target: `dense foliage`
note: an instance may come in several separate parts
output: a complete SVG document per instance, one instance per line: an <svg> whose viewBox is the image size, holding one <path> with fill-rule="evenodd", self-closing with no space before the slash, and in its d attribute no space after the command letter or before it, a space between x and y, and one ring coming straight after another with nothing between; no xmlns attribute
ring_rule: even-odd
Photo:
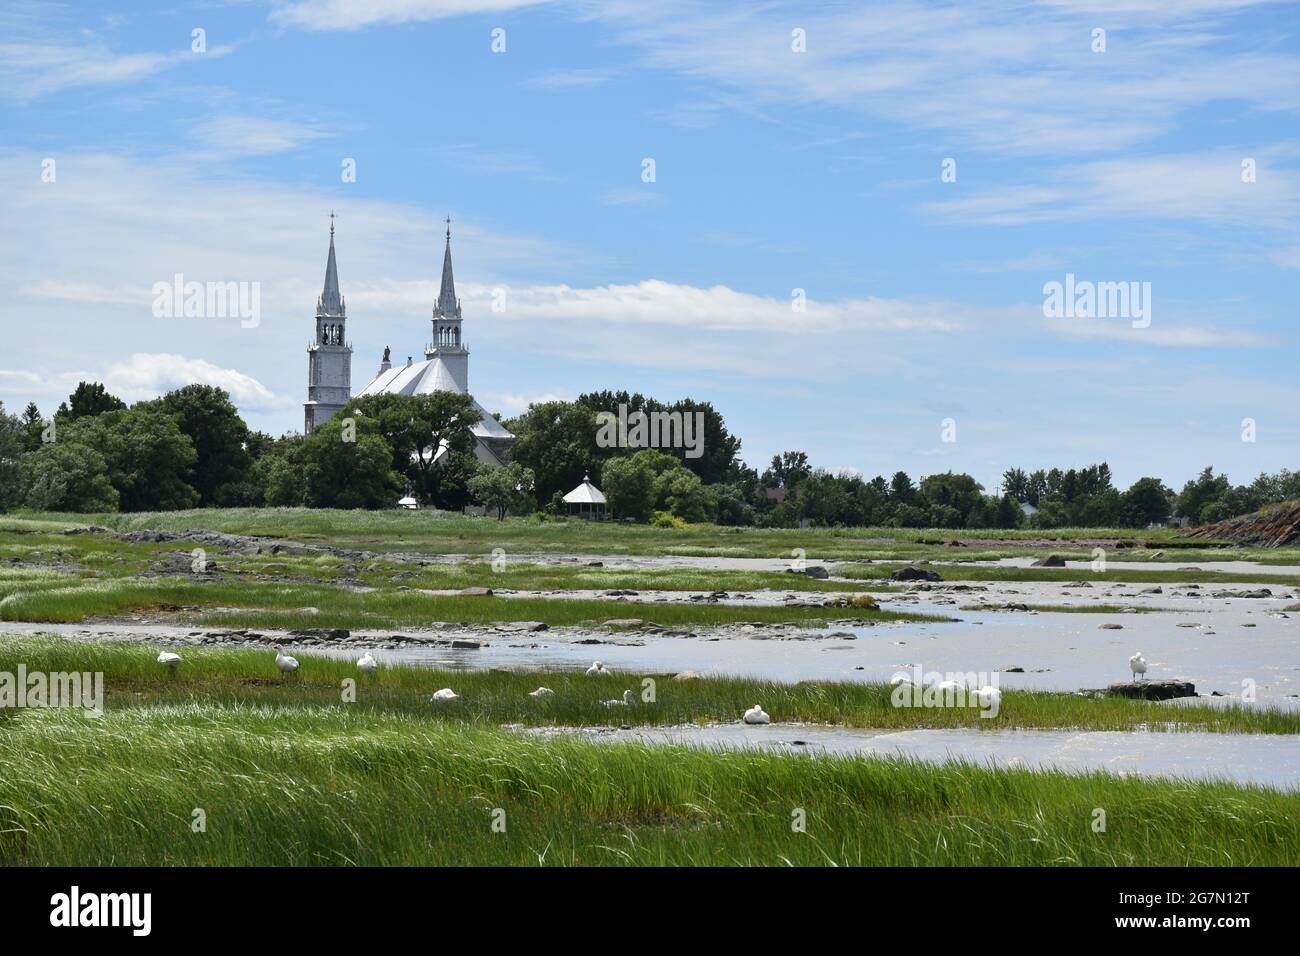
<svg viewBox="0 0 1300 956"><path fill-rule="evenodd" d="M564 515L562 496L589 475L603 489L612 518L668 526L684 522L763 527L840 526L971 529L1147 526L1217 521L1300 496L1300 472L1263 473L1248 485L1235 485L1209 466L1177 492L1155 477L1141 477L1124 491L1114 486L1107 463L1063 470L1007 470L992 494L969 475L946 472L914 479L904 472L872 478L814 467L800 450L776 455L761 473L739 459L741 444L712 405L687 399L668 404L637 394L609 391L535 404L505 424L517 437L509 468L488 467L477 460L472 429L481 417L470 397L444 391L420 396L381 395L355 399L311 436L286 435L278 439L250 430L223 389L194 384L130 407L99 384L83 382L48 421L32 403L18 416L0 409L0 511L21 509L93 512L266 505L377 509L394 506L406 494L424 504L455 511L476 503L496 517L535 511ZM641 414L669 416L701 426L670 447L644 447L626 426ZM617 442L601 429L621 415Z"/></svg>

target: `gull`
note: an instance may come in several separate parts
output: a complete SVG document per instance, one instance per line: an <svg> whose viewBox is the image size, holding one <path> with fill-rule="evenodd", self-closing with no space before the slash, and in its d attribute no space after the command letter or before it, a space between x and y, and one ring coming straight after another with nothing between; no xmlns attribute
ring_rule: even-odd
<svg viewBox="0 0 1300 956"><path fill-rule="evenodd" d="M458 699L460 695L457 695L454 691L449 688L443 688L433 694L430 701L448 701Z"/></svg>
<svg viewBox="0 0 1300 956"><path fill-rule="evenodd" d="M766 724L770 723L770 716L764 712L760 705L756 704L750 709L746 710L743 716L744 723L749 724Z"/></svg>
<svg viewBox="0 0 1300 956"><path fill-rule="evenodd" d="M586 676L610 676L611 674L601 661L594 661L592 665L586 671Z"/></svg>
<svg viewBox="0 0 1300 956"><path fill-rule="evenodd" d="M990 685L986 685L974 693L980 705L985 708L1000 707L1002 696L1001 690Z"/></svg>
<svg viewBox="0 0 1300 956"><path fill-rule="evenodd" d="M280 647L276 647L276 665L281 672L288 673L296 671L299 667L299 663L296 658L284 654Z"/></svg>
<svg viewBox="0 0 1300 956"><path fill-rule="evenodd" d="M622 700L616 699L603 701L603 705L609 708L624 706L628 706L632 703L633 691L629 689L624 691Z"/></svg>
<svg viewBox="0 0 1300 956"><path fill-rule="evenodd" d="M946 693L951 692L955 693L966 689L964 682L957 680L950 680L941 682L937 685L937 689L941 692Z"/></svg>
<svg viewBox="0 0 1300 956"><path fill-rule="evenodd" d="M357 662L358 669L367 674L371 673L377 669L378 663L368 650Z"/></svg>
<svg viewBox="0 0 1300 956"><path fill-rule="evenodd" d="M540 698L546 696L553 695L554 691L551 689L540 685L535 691L529 693L529 697Z"/></svg>
<svg viewBox="0 0 1300 956"><path fill-rule="evenodd" d="M890 685L892 687L896 687L902 685L909 685L913 683L912 678L908 675L901 672L896 674L891 678Z"/></svg>
<svg viewBox="0 0 1300 956"><path fill-rule="evenodd" d="M164 651L160 653L157 659L157 663L168 667L174 669L182 662L182 658L179 654Z"/></svg>
<svg viewBox="0 0 1300 956"><path fill-rule="evenodd" d="M1129 659L1129 663L1130 669L1135 678L1139 678L1147 672L1147 662L1140 651L1139 651Z"/></svg>

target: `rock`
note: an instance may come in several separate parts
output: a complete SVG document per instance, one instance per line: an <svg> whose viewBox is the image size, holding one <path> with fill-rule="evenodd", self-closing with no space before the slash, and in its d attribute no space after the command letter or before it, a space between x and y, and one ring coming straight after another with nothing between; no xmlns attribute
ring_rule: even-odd
<svg viewBox="0 0 1300 956"><path fill-rule="evenodd" d="M889 578L893 581L943 581L942 577L936 572L914 566L907 566L894 571Z"/></svg>
<svg viewBox="0 0 1300 956"><path fill-rule="evenodd" d="M1252 598L1257 599L1270 598L1274 595L1271 590L1267 588L1262 588L1252 591L1230 591L1224 590L1213 592L1211 596L1215 598Z"/></svg>
<svg viewBox="0 0 1300 956"><path fill-rule="evenodd" d="M1156 586L1150 588L1144 589L1139 592L1141 594L1164 594L1163 590L1160 586Z"/></svg>
<svg viewBox="0 0 1300 956"><path fill-rule="evenodd" d="M1033 562L1032 567L1047 567L1062 568L1066 567L1066 561L1062 556L1054 554L1040 560Z"/></svg>
<svg viewBox="0 0 1300 956"><path fill-rule="evenodd" d="M1105 692L1107 696L1157 701L1197 696L1194 684L1188 681L1168 680L1143 680L1114 683L1109 685Z"/></svg>
<svg viewBox="0 0 1300 956"><path fill-rule="evenodd" d="M1006 673L1024 673L1025 670L1022 666L1011 666L1002 667L1001 672Z"/></svg>
<svg viewBox="0 0 1300 956"><path fill-rule="evenodd" d="M491 588L485 587L468 587L462 589L457 593L461 596L492 596L494 592Z"/></svg>
<svg viewBox="0 0 1300 956"><path fill-rule="evenodd" d="M601 561L592 561L586 563L586 567L603 567L604 563Z"/></svg>
<svg viewBox="0 0 1300 956"><path fill-rule="evenodd" d="M499 625L504 629L510 631L533 632L539 632L549 630L549 625L543 622L533 621L521 621Z"/></svg>
<svg viewBox="0 0 1300 956"><path fill-rule="evenodd" d="M611 619L604 622L602 626L607 628L622 629L631 629L643 627L644 622L642 619Z"/></svg>
<svg viewBox="0 0 1300 956"><path fill-rule="evenodd" d="M1123 625L1117 623L1109 622L1101 625L1099 629L1112 630L1118 630L1123 629Z"/></svg>
<svg viewBox="0 0 1300 956"><path fill-rule="evenodd" d="M314 628L292 630L288 632L289 636L298 639L306 639L332 641L342 641L350 639L350 631L346 629Z"/></svg>
<svg viewBox="0 0 1300 956"><path fill-rule="evenodd" d="M829 573L824 566L814 565L802 569L792 568L786 568L787 573L802 574L811 578L822 580L829 578Z"/></svg>
<svg viewBox="0 0 1300 956"><path fill-rule="evenodd" d="M454 649L479 649L483 646L481 642L475 640L459 639L453 639L450 646Z"/></svg>

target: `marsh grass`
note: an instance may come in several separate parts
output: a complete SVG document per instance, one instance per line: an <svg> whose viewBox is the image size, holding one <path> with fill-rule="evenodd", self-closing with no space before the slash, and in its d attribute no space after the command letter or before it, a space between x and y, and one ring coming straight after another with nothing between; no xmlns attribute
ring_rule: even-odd
<svg viewBox="0 0 1300 956"><path fill-rule="evenodd" d="M598 680L570 674L444 673L394 666L363 679L350 662L303 655L299 674L282 678L269 652L194 648L174 675L155 665L153 648L37 639L0 641L0 669L102 670L108 686L106 711L98 720L67 710L0 711L0 865L826 865L1294 865L1300 858L1300 796L1253 787L914 763L901 760L795 756L533 737L500 729L501 720L568 726L612 720L597 701L637 682L638 674ZM658 703L637 705L622 720L730 719L758 698L775 718L880 722L885 688L834 684L775 685L743 680L657 681ZM1007 692L1002 727L1066 706L1109 717L1160 714L1152 705ZM1260 718L1178 711L1180 722L1213 719L1259 729ZM432 687L455 686L463 699L437 708L426 700ZM358 703L342 705L338 688L345 677L358 677ZM558 692L540 703L523 695L540 681ZM1097 806L1108 814L1105 833L1090 829ZM798 810L806 814L806 833L791 828ZM205 814L205 831L193 831L196 809Z"/></svg>

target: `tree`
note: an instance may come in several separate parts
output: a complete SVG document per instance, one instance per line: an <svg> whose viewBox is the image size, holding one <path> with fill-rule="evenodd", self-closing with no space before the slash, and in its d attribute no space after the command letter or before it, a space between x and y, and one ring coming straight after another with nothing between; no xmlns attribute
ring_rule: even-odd
<svg viewBox="0 0 1300 956"><path fill-rule="evenodd" d="M621 449L602 449L596 445L597 428L596 413L592 408L574 402L551 401L531 404L524 414L507 422L505 426L517 436L511 453L514 460L531 469L535 474L537 496L541 500L550 500L554 495L567 493L579 484L585 475L600 475L607 460L623 453Z"/></svg>
<svg viewBox="0 0 1300 956"><path fill-rule="evenodd" d="M119 496L110 479L107 460L95 448L68 441L60 441L43 445L24 459L21 471L21 483L25 491L24 505L39 511L96 512L112 512L118 509Z"/></svg>
<svg viewBox="0 0 1300 956"><path fill-rule="evenodd" d="M668 498L672 493L671 481L661 484L658 479L663 473L680 469L675 459L654 449L645 449L633 455L612 458L605 462L601 475L601 484L610 512L616 517L647 521L659 503L661 496ZM683 494L689 494L689 489L683 488Z"/></svg>
<svg viewBox="0 0 1300 956"><path fill-rule="evenodd" d="M118 493L118 508L122 511L176 510L193 507L198 503L198 493L187 483L197 457L193 445L171 416L148 410L118 410L80 418L63 428L54 444L69 442L97 449L106 461L110 480Z"/></svg>
<svg viewBox="0 0 1300 956"><path fill-rule="evenodd" d="M1152 477L1144 477L1137 480L1123 495L1125 511L1130 525L1136 527L1146 527L1153 524L1163 524L1173 512L1173 493L1160 479Z"/></svg>
<svg viewBox="0 0 1300 956"><path fill-rule="evenodd" d="M20 479L20 466L24 454L23 431L23 424L20 419L5 412L3 402L0 402L0 512L7 511L18 503L21 488Z"/></svg>
<svg viewBox="0 0 1300 956"><path fill-rule="evenodd" d="M123 401L108 393L104 385L100 383L80 382L66 403L61 404L57 413L57 417L75 420L85 417L94 417L106 412L124 410L127 406Z"/></svg>
<svg viewBox="0 0 1300 956"><path fill-rule="evenodd" d="M655 480L654 495L657 503L674 516L693 523L700 523L710 520L716 511L716 501L697 474L678 464L660 473Z"/></svg>
<svg viewBox="0 0 1300 956"><path fill-rule="evenodd" d="M252 462L249 450L250 431L225 390L214 386L194 384L173 391L154 401L137 403L133 410L147 410L169 415L176 421L180 431L190 439L196 452L195 462L187 479L198 493L200 507L234 504L241 493L240 486L247 481Z"/></svg>
<svg viewBox="0 0 1300 956"><path fill-rule="evenodd" d="M1187 482L1176 500L1176 513L1189 519L1194 522L1202 522L1215 519L1213 514L1208 510L1210 506L1218 502L1228 492L1230 485L1226 475L1215 475L1212 466L1208 466L1201 472L1196 480Z"/></svg>
<svg viewBox="0 0 1300 956"><path fill-rule="evenodd" d="M301 462L303 503L310 507L355 508L375 509L394 506L401 493L400 480L392 468L392 449L379 432L379 425L361 416L349 420L337 415L304 440L296 456Z"/></svg>
<svg viewBox="0 0 1300 956"><path fill-rule="evenodd" d="M533 494L535 483L533 471L515 462L503 468L484 466L468 483L468 489L474 500L497 512L498 520L503 520L507 512L522 514L533 509L535 505Z"/></svg>
<svg viewBox="0 0 1300 956"><path fill-rule="evenodd" d="M761 477L760 482L764 487L778 487L792 490L811 475L807 453L799 451L786 451L780 455L774 456L769 467Z"/></svg>

